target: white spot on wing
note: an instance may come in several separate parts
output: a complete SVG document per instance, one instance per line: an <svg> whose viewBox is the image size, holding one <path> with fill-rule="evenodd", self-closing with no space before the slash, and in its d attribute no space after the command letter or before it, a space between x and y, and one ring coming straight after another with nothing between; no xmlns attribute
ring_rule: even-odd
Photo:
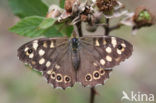
<svg viewBox="0 0 156 103"><path fill-rule="evenodd" d="M104 65L105 64L105 60L103 59L100 60L101 65Z"/></svg>
<svg viewBox="0 0 156 103"><path fill-rule="evenodd" d="M98 39L96 39L95 42L95 46L100 46Z"/></svg>
<svg viewBox="0 0 156 103"><path fill-rule="evenodd" d="M45 52L42 48L40 51L39 49L39 55L42 56L46 53Z"/></svg>
<svg viewBox="0 0 156 103"><path fill-rule="evenodd" d="M110 62L112 61L112 58L110 56L106 56L106 60Z"/></svg>
<svg viewBox="0 0 156 103"><path fill-rule="evenodd" d="M109 47L107 47L106 50L107 53L111 53L112 51L113 50Z"/></svg>
<svg viewBox="0 0 156 103"><path fill-rule="evenodd" d="M38 40L35 40L33 43L33 47L36 51L38 47Z"/></svg>
<svg viewBox="0 0 156 103"><path fill-rule="evenodd" d="M39 61L40 66L41 65L45 63L45 59L43 58L42 57Z"/></svg>
<svg viewBox="0 0 156 103"><path fill-rule="evenodd" d="M43 47L47 48L47 43L45 41L43 44Z"/></svg>
<svg viewBox="0 0 156 103"><path fill-rule="evenodd" d="M94 62L93 64L94 66L98 66L97 63Z"/></svg>
<svg viewBox="0 0 156 103"><path fill-rule="evenodd" d="M49 67L51 65L50 61L47 61L46 66L47 67Z"/></svg>
<svg viewBox="0 0 156 103"><path fill-rule="evenodd" d="M122 54L121 50L117 49L117 52L120 56Z"/></svg>
<svg viewBox="0 0 156 103"><path fill-rule="evenodd" d="M50 48L54 48L54 43L55 42L51 41Z"/></svg>
<svg viewBox="0 0 156 103"><path fill-rule="evenodd" d="M49 70L48 69L47 74L50 74L48 75L52 74L53 70L51 70L53 69Z"/></svg>
<svg viewBox="0 0 156 103"><path fill-rule="evenodd" d="M103 40L103 45L106 45L106 40Z"/></svg>
<svg viewBox="0 0 156 103"><path fill-rule="evenodd" d="M120 45L123 46L125 49L126 45L123 43Z"/></svg>
<svg viewBox="0 0 156 103"><path fill-rule="evenodd" d="M27 46L24 50L25 52L28 51L29 48Z"/></svg>
<svg viewBox="0 0 156 103"><path fill-rule="evenodd" d="M60 66L56 64L55 67L56 69L60 69Z"/></svg>
<svg viewBox="0 0 156 103"><path fill-rule="evenodd" d="M117 38L113 37L111 38L111 42L114 48L116 47L117 43L116 39Z"/></svg>
<svg viewBox="0 0 156 103"><path fill-rule="evenodd" d="M29 56L29 58L33 58L34 56L34 54L32 52Z"/></svg>

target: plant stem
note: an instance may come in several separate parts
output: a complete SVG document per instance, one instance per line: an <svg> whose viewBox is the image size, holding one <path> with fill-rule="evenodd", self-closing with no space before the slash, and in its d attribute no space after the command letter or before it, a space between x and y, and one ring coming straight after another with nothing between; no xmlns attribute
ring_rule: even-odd
<svg viewBox="0 0 156 103"><path fill-rule="evenodd" d="M110 23L108 22L110 22L109 18L106 18L106 26L104 26L105 30L105 35L108 36L110 32L110 28L109 27Z"/></svg>
<svg viewBox="0 0 156 103"><path fill-rule="evenodd" d="M90 103L94 103L95 95L96 95L96 91L94 87L90 88Z"/></svg>
<svg viewBox="0 0 156 103"><path fill-rule="evenodd" d="M79 37L82 37L83 36L82 29L81 22L77 22L76 24L77 30Z"/></svg>
<svg viewBox="0 0 156 103"><path fill-rule="evenodd" d="M121 24L117 24L117 25L110 27L110 31L112 31L118 29L122 26L124 25Z"/></svg>

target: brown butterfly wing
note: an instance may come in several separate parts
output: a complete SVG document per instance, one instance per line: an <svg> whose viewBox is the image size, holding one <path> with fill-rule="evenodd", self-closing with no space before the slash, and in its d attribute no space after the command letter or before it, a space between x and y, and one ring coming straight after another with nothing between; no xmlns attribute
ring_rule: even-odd
<svg viewBox="0 0 156 103"><path fill-rule="evenodd" d="M34 40L25 44L18 49L18 56L21 61L25 63L30 65L33 68L41 72L43 72L43 76L47 78L48 83L50 83L55 87L53 88L60 87L64 89L67 87L72 86L75 82L75 73L72 66L70 57L71 57L71 53L69 51L68 46L69 48L68 39L66 38L42 38L44 39L40 39ZM68 65L65 64L70 64Z"/></svg>
<svg viewBox="0 0 156 103"><path fill-rule="evenodd" d="M103 36L105 37L97 36L94 36L90 37L83 37L81 40L82 43L80 44L84 45L84 49L89 49L87 50L94 52L92 51L96 51L98 54L98 56L94 56L100 60L97 61L101 63L99 64L101 64L103 68L111 68L115 66L120 64L121 61L123 61L128 58L132 55L133 47L129 42L123 39L115 37L109 36ZM92 53L93 55L95 54L93 53ZM90 44L90 48L89 46Z"/></svg>
<svg viewBox="0 0 156 103"><path fill-rule="evenodd" d="M68 50L66 50L60 59L59 59L55 62L53 62L53 65L48 71L44 72L44 76L48 79L48 83L49 83L53 84L54 88L56 88L60 87L64 89L68 87L72 87L75 83L76 80L75 79L76 75L72 65L72 61L70 60L73 60L69 57L71 57L71 52ZM58 55L60 55L59 53Z"/></svg>
<svg viewBox="0 0 156 103"><path fill-rule="evenodd" d="M46 62L55 60L57 57L57 53L60 53L60 50L58 49L63 49L67 48L67 39L65 38L55 38L51 39L45 38L40 38L42 39L37 39L29 42L21 46L18 50L18 54L17 54L20 60L26 64L27 64L40 71L45 71L47 69ZM52 56L55 58L50 58Z"/></svg>
<svg viewBox="0 0 156 103"><path fill-rule="evenodd" d="M104 81L109 78L109 75L111 71L110 67L111 68L115 66L120 64L119 63L129 57L132 53L132 45L128 42L122 39L115 37L109 37L111 36L104 37L98 36L95 36L91 37L84 37L80 38L80 56L81 60L80 67L77 73L77 78L79 83L80 82L85 86L95 86L99 84L104 84Z"/></svg>
<svg viewBox="0 0 156 103"><path fill-rule="evenodd" d="M109 75L112 70L104 70L98 61L98 57L100 56L99 53L94 50L94 48L90 47L87 46L86 48L90 48L90 50L86 49L84 49L85 47L82 46L81 50L80 51L80 59L81 57L80 67L77 72L77 82L79 82L84 86L90 86L92 87L100 84L104 84L104 83L109 77ZM97 76L96 77L92 75L97 75L97 74L98 72L98 76ZM96 61L98 62L95 62Z"/></svg>

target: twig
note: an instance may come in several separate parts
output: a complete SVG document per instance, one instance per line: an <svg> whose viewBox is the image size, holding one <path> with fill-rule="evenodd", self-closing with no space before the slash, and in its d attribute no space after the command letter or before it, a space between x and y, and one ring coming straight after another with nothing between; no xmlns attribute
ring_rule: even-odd
<svg viewBox="0 0 156 103"><path fill-rule="evenodd" d="M96 91L94 87L90 88L90 103L94 103L95 95L96 95Z"/></svg>
<svg viewBox="0 0 156 103"><path fill-rule="evenodd" d="M82 30L81 21L76 23L77 30L79 37L82 37L83 35Z"/></svg>
<svg viewBox="0 0 156 103"><path fill-rule="evenodd" d="M104 26L105 30L105 35L108 36L110 32L109 24L110 26L109 22L109 18L107 18L106 21L106 25Z"/></svg>
<svg viewBox="0 0 156 103"><path fill-rule="evenodd" d="M118 29L122 26L124 25L121 24L117 24L117 25L110 27L110 32L114 30Z"/></svg>
<svg viewBox="0 0 156 103"><path fill-rule="evenodd" d="M111 31L118 29L122 26L124 25L122 24L120 24L120 23L114 26L110 27L110 23L109 19L106 19L106 25L103 25L103 26L105 30L105 34L104 35L108 36L109 35Z"/></svg>

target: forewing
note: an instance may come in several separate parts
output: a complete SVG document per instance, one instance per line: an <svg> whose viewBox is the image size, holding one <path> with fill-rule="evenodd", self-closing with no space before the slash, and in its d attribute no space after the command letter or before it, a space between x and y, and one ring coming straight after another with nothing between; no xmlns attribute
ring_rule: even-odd
<svg viewBox="0 0 156 103"><path fill-rule="evenodd" d="M37 71L43 72L43 74L46 78L48 82L54 85L54 87L60 87L65 88L74 84L75 78L72 78L76 75L73 73L72 75L73 70L72 67L69 62L71 62L71 60L66 56L70 56L69 50L68 47L69 46L68 39L66 38L41 38L43 39L39 39L31 41L25 44L18 49L18 56L21 61L29 65L34 69L39 70ZM64 78L70 79L70 81L65 82ZM64 64L69 63L68 67ZM56 78L57 76L59 78ZM55 75L56 77L54 77Z"/></svg>
<svg viewBox="0 0 156 103"><path fill-rule="evenodd" d="M65 50L68 44L67 41L68 43L67 39L63 38L49 39L51 38L40 38L42 39L37 39L29 42L25 44L18 49L18 56L20 60L26 64L27 64L40 71L45 71L49 66L47 65L46 67L46 63L48 64L50 64L46 62L52 62L56 60L58 52L59 53L61 53L60 50L61 49Z"/></svg>
<svg viewBox="0 0 156 103"><path fill-rule="evenodd" d="M109 78L109 75L112 70L111 68L117 65L122 61L129 57L132 53L132 45L128 42L122 39L116 37L106 36L95 36L91 37L84 37L80 38L80 57L81 61L79 70L78 71L77 76L78 82L80 82L85 86L95 86L99 84L104 84L104 81Z"/></svg>
<svg viewBox="0 0 156 103"><path fill-rule="evenodd" d="M95 55L95 57L99 60L96 62L99 62L103 68L111 68L115 66L120 64L121 61L123 61L131 56L133 50L133 46L127 41L123 39L117 37L107 36L94 36L90 37L85 37L81 38L81 44L85 46L84 49L86 48L87 49L90 51L95 51L99 54L98 55L97 57L93 52L92 54L93 56ZM90 48L89 46L90 44Z"/></svg>

